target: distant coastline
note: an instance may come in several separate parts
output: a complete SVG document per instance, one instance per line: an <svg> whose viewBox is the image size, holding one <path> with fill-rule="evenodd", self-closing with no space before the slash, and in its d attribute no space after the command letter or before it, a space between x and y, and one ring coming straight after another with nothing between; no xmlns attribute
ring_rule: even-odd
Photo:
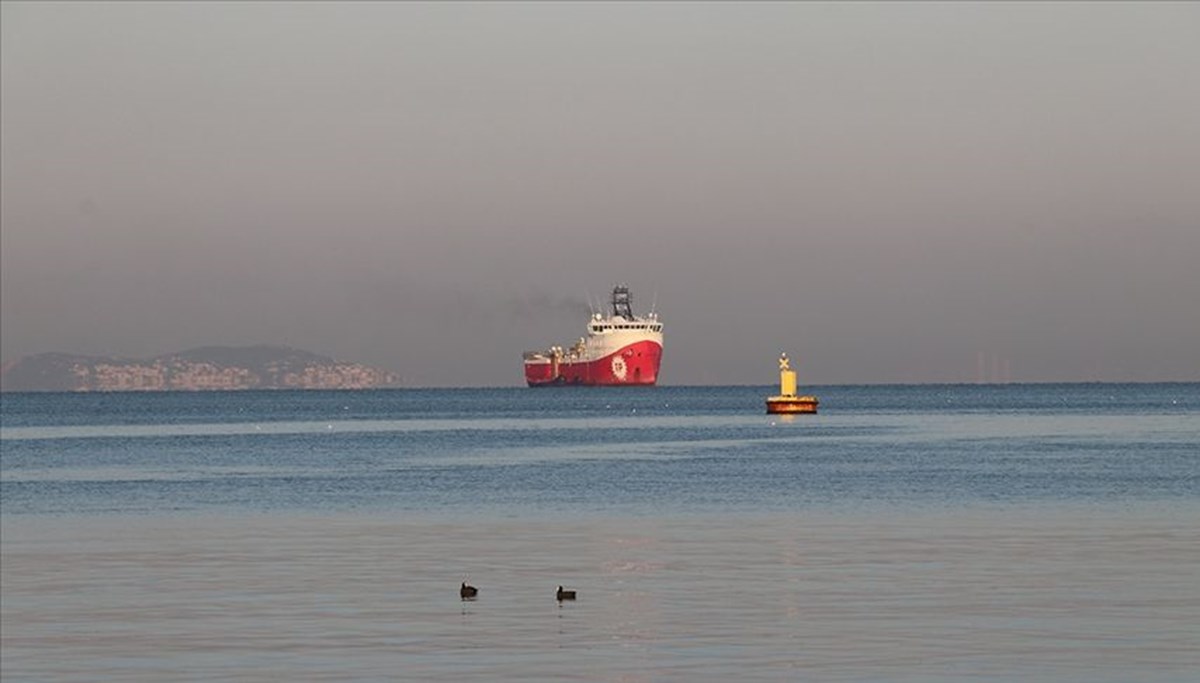
<svg viewBox="0 0 1200 683"><path fill-rule="evenodd" d="M0 392L27 391L229 391L259 389L369 389L401 386L401 378L397 373L358 363L339 361L310 352L283 346L254 346L242 347L210 346L144 359L127 359L57 353L45 353L24 357L0 367Z"/></svg>

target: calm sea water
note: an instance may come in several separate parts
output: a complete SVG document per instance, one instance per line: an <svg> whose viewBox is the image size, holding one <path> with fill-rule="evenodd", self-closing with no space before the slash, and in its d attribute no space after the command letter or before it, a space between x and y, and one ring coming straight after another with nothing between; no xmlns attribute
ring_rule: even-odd
<svg viewBox="0 0 1200 683"><path fill-rule="evenodd" d="M0 397L0 673L6 681L380 680L777 681L940 681L961 680L1190 681L1200 679L1200 384L1090 385L820 387L822 414L785 419L761 414L770 387L662 387L650 389L532 390L525 389L123 394L6 394ZM465 579L481 588L477 601L461 602L456 588ZM555 603L559 583L579 590L576 603Z"/></svg>

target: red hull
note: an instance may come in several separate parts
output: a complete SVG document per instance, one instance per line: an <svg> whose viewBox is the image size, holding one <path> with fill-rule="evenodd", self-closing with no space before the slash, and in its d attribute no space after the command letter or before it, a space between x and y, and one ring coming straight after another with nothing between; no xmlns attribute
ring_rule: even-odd
<svg viewBox="0 0 1200 683"><path fill-rule="evenodd" d="M525 362L525 377L529 386L556 386L639 385L644 386L656 384L662 353L662 346L654 341L645 340L628 345L614 353L592 361L572 361L566 358L559 362Z"/></svg>

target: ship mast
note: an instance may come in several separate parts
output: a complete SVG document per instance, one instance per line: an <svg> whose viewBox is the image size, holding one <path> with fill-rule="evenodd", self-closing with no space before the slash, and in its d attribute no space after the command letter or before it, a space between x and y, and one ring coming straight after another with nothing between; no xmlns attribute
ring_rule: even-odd
<svg viewBox="0 0 1200 683"><path fill-rule="evenodd" d="M631 305L631 296L627 285L617 285L613 290L611 303L614 316L620 316L629 321L634 320Z"/></svg>

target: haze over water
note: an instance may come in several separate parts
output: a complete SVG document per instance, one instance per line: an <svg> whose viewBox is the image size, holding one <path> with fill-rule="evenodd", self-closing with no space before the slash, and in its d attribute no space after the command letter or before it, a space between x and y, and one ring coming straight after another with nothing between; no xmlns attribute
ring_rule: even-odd
<svg viewBox="0 0 1200 683"><path fill-rule="evenodd" d="M117 681L333 679L658 681L785 680L908 681L954 680L1183 681L1200 676L1200 453L1200 384L1110 385L815 387L823 412L789 421L760 414L770 387L701 387L587 391L457 390L203 394L6 394L0 404L0 492L3 674L6 680ZM558 605L553 592L559 583L579 590L579 601ZM462 603L456 589L464 579L480 587L479 599Z"/></svg>
<svg viewBox="0 0 1200 683"><path fill-rule="evenodd" d="M409 386L516 386L522 350L569 344L584 331L589 304L620 281L632 286L638 313L656 303L666 326L665 383L740 384L763 382L780 350L799 358L802 381L817 383L962 382L1010 377L1016 381L1199 381L1200 221L1200 3L1005 3L131 3L5 2L0 7L0 183L0 362L47 351L141 358L209 345L286 345L399 372ZM984 358L1009 372L979 373Z"/></svg>

